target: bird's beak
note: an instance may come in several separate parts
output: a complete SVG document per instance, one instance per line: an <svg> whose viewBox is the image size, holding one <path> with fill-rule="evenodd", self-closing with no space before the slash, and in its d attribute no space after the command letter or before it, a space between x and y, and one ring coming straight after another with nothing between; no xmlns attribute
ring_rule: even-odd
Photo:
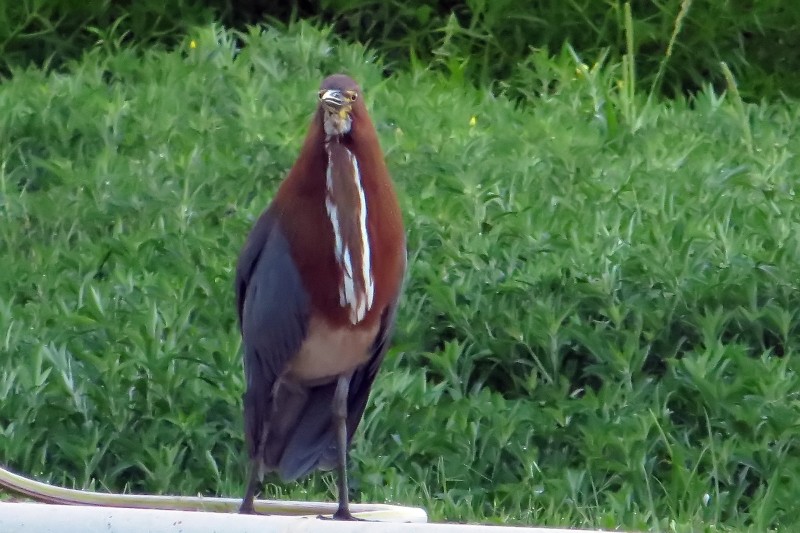
<svg viewBox="0 0 800 533"><path fill-rule="evenodd" d="M320 91L319 98L321 103L329 112L337 114L343 119L347 117L351 110L351 106L348 100L341 91L332 89Z"/></svg>

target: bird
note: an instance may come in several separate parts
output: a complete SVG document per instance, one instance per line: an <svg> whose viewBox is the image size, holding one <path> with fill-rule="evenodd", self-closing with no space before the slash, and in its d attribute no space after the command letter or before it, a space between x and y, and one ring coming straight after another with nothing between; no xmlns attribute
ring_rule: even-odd
<svg viewBox="0 0 800 533"><path fill-rule="evenodd" d="M337 469L338 507L332 519L354 520L349 504L347 468L349 446L365 410L369 393L390 343L407 266L406 238L401 210L375 128L368 113L361 88L350 76L336 73L323 79L318 92L316 109L298 157L270 203L253 226L241 250L236 267L235 292L243 351L245 386L243 401L245 439L249 458L249 476L239 513L254 514L254 497L266 473L275 473L286 483L315 471Z"/></svg>

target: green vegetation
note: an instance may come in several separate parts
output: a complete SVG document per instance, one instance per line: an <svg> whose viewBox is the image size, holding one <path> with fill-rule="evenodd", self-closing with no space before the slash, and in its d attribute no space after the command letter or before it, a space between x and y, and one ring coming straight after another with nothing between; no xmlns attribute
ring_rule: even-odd
<svg viewBox="0 0 800 533"><path fill-rule="evenodd" d="M21 0L17 2L4 2L0 4L0 61L4 71L13 66L26 66L30 63L60 67L66 59L78 57L85 50L96 44L105 44L126 41L134 41L140 44L175 44L192 25L214 21L214 15L224 11L225 0L174 0L167 2L156 0L94 0L87 2L68 0Z"/></svg>
<svg viewBox="0 0 800 533"><path fill-rule="evenodd" d="M691 100L657 104L636 89L632 70L612 64L583 65L568 53L552 58L536 53L524 73L525 101L513 102L420 67L383 79L382 66L368 51L298 24L287 33L253 31L244 37L211 28L199 29L172 52L99 46L61 73L19 69L0 88L0 461L22 472L68 486L155 493L240 495L244 476L240 397L243 387L232 287L232 267L246 232L292 164L306 131L318 82L324 74L344 69L362 81L402 200L409 233L410 273L395 344L381 374L354 450L355 499L425 506L433 519L513 522L669 531L767 530L796 528L800 478L797 282L800 277L800 210L795 194L800 148L800 111L796 103L746 105L733 90L724 96L707 89ZM317 475L298 485L269 486L271 497L328 499L333 489L331 475Z"/></svg>
<svg viewBox="0 0 800 533"><path fill-rule="evenodd" d="M712 82L719 93L726 85L718 64L725 61L736 75L746 98L778 97L783 93L800 96L800 55L790 52L800 48L800 3L786 0L731 1L655 0L586 0L521 2L517 0L171 0L95 0L87 3L70 0L22 0L0 4L0 68L33 62L59 66L65 57L75 57L95 43L120 42L174 46L187 28L214 20L235 27L266 20L274 24L287 24L299 17L325 25L332 24L340 35L350 41L367 43L389 60L388 71L403 70L416 63L431 64L452 77L462 77L479 86L494 84L516 98L524 85L517 75L529 69L532 50L547 50L557 54L567 42L589 58L598 56L607 49L615 62L635 55L640 78L668 96L699 91L705 83Z"/></svg>

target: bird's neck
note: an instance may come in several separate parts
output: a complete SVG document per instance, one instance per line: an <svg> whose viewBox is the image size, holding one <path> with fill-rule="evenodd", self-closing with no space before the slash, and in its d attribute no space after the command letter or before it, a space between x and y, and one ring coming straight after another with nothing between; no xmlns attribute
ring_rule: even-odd
<svg viewBox="0 0 800 533"><path fill-rule="evenodd" d="M397 251L403 247L402 220L396 198L375 132L371 125L358 124L358 131L342 137L326 138L320 120L313 122L301 154L278 193L275 203L280 206L283 227L291 243L294 256L305 282L316 287L312 304L325 312L327 319L338 324L355 326L376 320L396 291L404 263L404 255ZM294 217L283 217L288 212L296 213Z"/></svg>
<svg viewBox="0 0 800 533"><path fill-rule="evenodd" d="M362 169L356 154L342 142L340 137L333 137L326 140L325 147L327 158L325 189L325 207L333 232L333 252L339 272L339 304L348 311L350 322L356 324L361 321L373 305L374 297L374 282L371 243L368 228L368 212L369 208Z"/></svg>

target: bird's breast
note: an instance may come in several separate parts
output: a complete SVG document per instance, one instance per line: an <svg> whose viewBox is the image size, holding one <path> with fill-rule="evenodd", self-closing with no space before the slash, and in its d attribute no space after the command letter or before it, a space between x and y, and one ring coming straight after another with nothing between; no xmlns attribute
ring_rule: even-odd
<svg viewBox="0 0 800 533"><path fill-rule="evenodd" d="M331 381L339 375L350 373L358 366L368 361L371 355L371 349L379 329L379 322L361 327L334 325L321 318L312 315L305 338L296 356L292 358L287 367L285 374L287 378L310 386L323 384Z"/></svg>

